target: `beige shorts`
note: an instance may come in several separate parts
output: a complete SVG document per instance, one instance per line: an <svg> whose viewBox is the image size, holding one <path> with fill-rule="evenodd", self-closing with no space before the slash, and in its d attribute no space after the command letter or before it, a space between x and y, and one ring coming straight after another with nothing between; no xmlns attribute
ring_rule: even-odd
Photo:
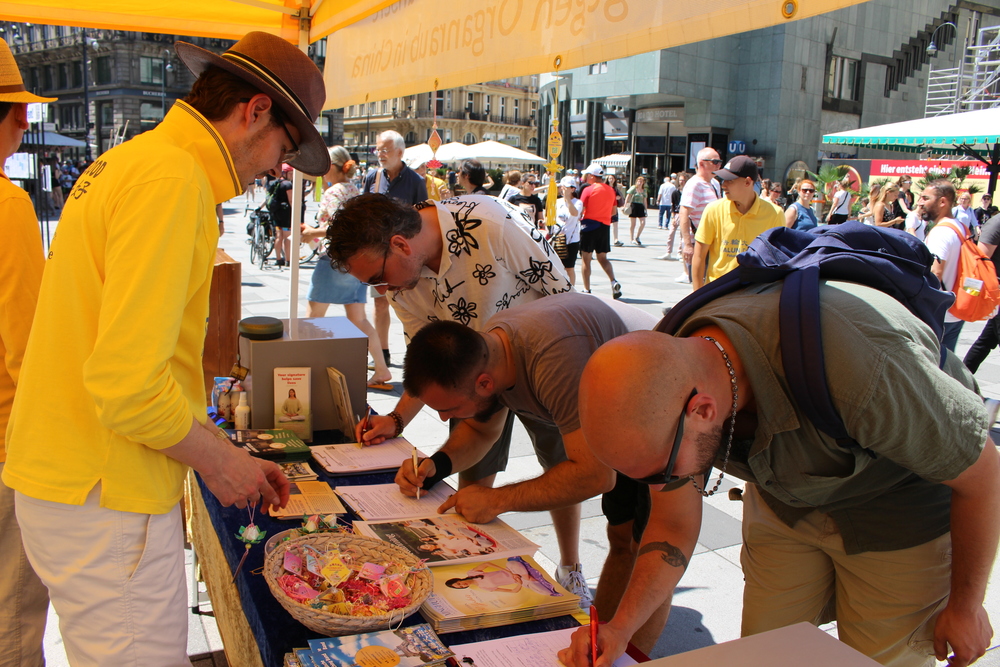
<svg viewBox="0 0 1000 667"><path fill-rule="evenodd" d="M819 624L837 619L839 637L843 642L884 665L895 667L920 667L936 665L933 648L934 621L949 599L951 570L950 532L915 548L846 555L839 530L829 515L813 511L791 528L781 521L761 498L754 484L748 484L743 499L744 503L742 565L745 578L742 635L750 635L804 621Z"/></svg>

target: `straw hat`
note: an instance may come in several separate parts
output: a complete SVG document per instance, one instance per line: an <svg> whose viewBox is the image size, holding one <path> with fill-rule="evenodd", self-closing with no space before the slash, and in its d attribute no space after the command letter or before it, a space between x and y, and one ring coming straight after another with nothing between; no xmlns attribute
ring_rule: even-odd
<svg viewBox="0 0 1000 667"><path fill-rule="evenodd" d="M175 48L177 55L197 77L210 66L216 66L247 81L269 97L279 106L298 129L302 138L299 143L300 155L289 163L306 174L317 176L325 174L329 169L330 162L326 146L313 121L319 116L325 101L325 87L322 74L308 56L283 39L265 32L250 32L220 56L189 43L177 42Z"/></svg>
<svg viewBox="0 0 1000 667"><path fill-rule="evenodd" d="M37 96L26 91L21 75L9 46L5 40L0 37L0 102L21 103L31 103L54 102L58 98L50 98Z"/></svg>

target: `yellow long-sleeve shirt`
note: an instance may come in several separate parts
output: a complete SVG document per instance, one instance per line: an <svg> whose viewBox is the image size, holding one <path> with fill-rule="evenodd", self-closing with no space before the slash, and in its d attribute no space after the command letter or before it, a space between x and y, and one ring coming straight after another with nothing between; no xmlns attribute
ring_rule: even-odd
<svg viewBox="0 0 1000 667"><path fill-rule="evenodd" d="M13 402L15 391L36 304L44 265L44 259L39 227L30 198L26 192L14 185L0 168L0 240L0 303L0 463L5 460L4 436Z"/></svg>
<svg viewBox="0 0 1000 667"><path fill-rule="evenodd" d="M110 509L148 513L166 513L179 501L185 466L157 451L178 443L187 434L193 417L204 423L206 402L201 365L214 256L219 235L214 206L243 192L227 145L204 116L178 101L158 127L104 154L82 174L71 192L51 247L7 434L7 461L2 478L7 485L33 498L79 505L99 480L102 484L101 505Z"/></svg>

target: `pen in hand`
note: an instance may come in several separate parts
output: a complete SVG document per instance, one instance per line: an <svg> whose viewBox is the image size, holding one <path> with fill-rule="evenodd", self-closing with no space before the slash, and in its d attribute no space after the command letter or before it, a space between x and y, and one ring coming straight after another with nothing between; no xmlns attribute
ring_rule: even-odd
<svg viewBox="0 0 1000 667"><path fill-rule="evenodd" d="M372 413L372 409L370 405L369 405L364 419L362 424L361 433L359 440L360 440L359 444L363 447L365 443L364 440L364 434L370 430L370 417Z"/></svg>
<svg viewBox="0 0 1000 667"><path fill-rule="evenodd" d="M415 478L417 482L416 493L416 499L419 500L420 498L420 489L418 468L419 464L418 457L418 453L416 448L414 445L412 452L412 459L413 467Z"/></svg>

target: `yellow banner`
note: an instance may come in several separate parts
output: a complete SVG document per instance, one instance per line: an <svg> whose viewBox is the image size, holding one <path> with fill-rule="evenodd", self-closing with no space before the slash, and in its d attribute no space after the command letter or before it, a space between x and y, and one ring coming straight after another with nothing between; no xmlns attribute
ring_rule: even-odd
<svg viewBox="0 0 1000 667"><path fill-rule="evenodd" d="M814 16L858 3L862 0L717 0L707 3L673 0L452 0L444 4L437 0L401 0L333 33L328 39L326 65L327 109L430 91L436 78L440 89L555 70L554 57L562 56L561 70L766 27L788 21Z"/></svg>

